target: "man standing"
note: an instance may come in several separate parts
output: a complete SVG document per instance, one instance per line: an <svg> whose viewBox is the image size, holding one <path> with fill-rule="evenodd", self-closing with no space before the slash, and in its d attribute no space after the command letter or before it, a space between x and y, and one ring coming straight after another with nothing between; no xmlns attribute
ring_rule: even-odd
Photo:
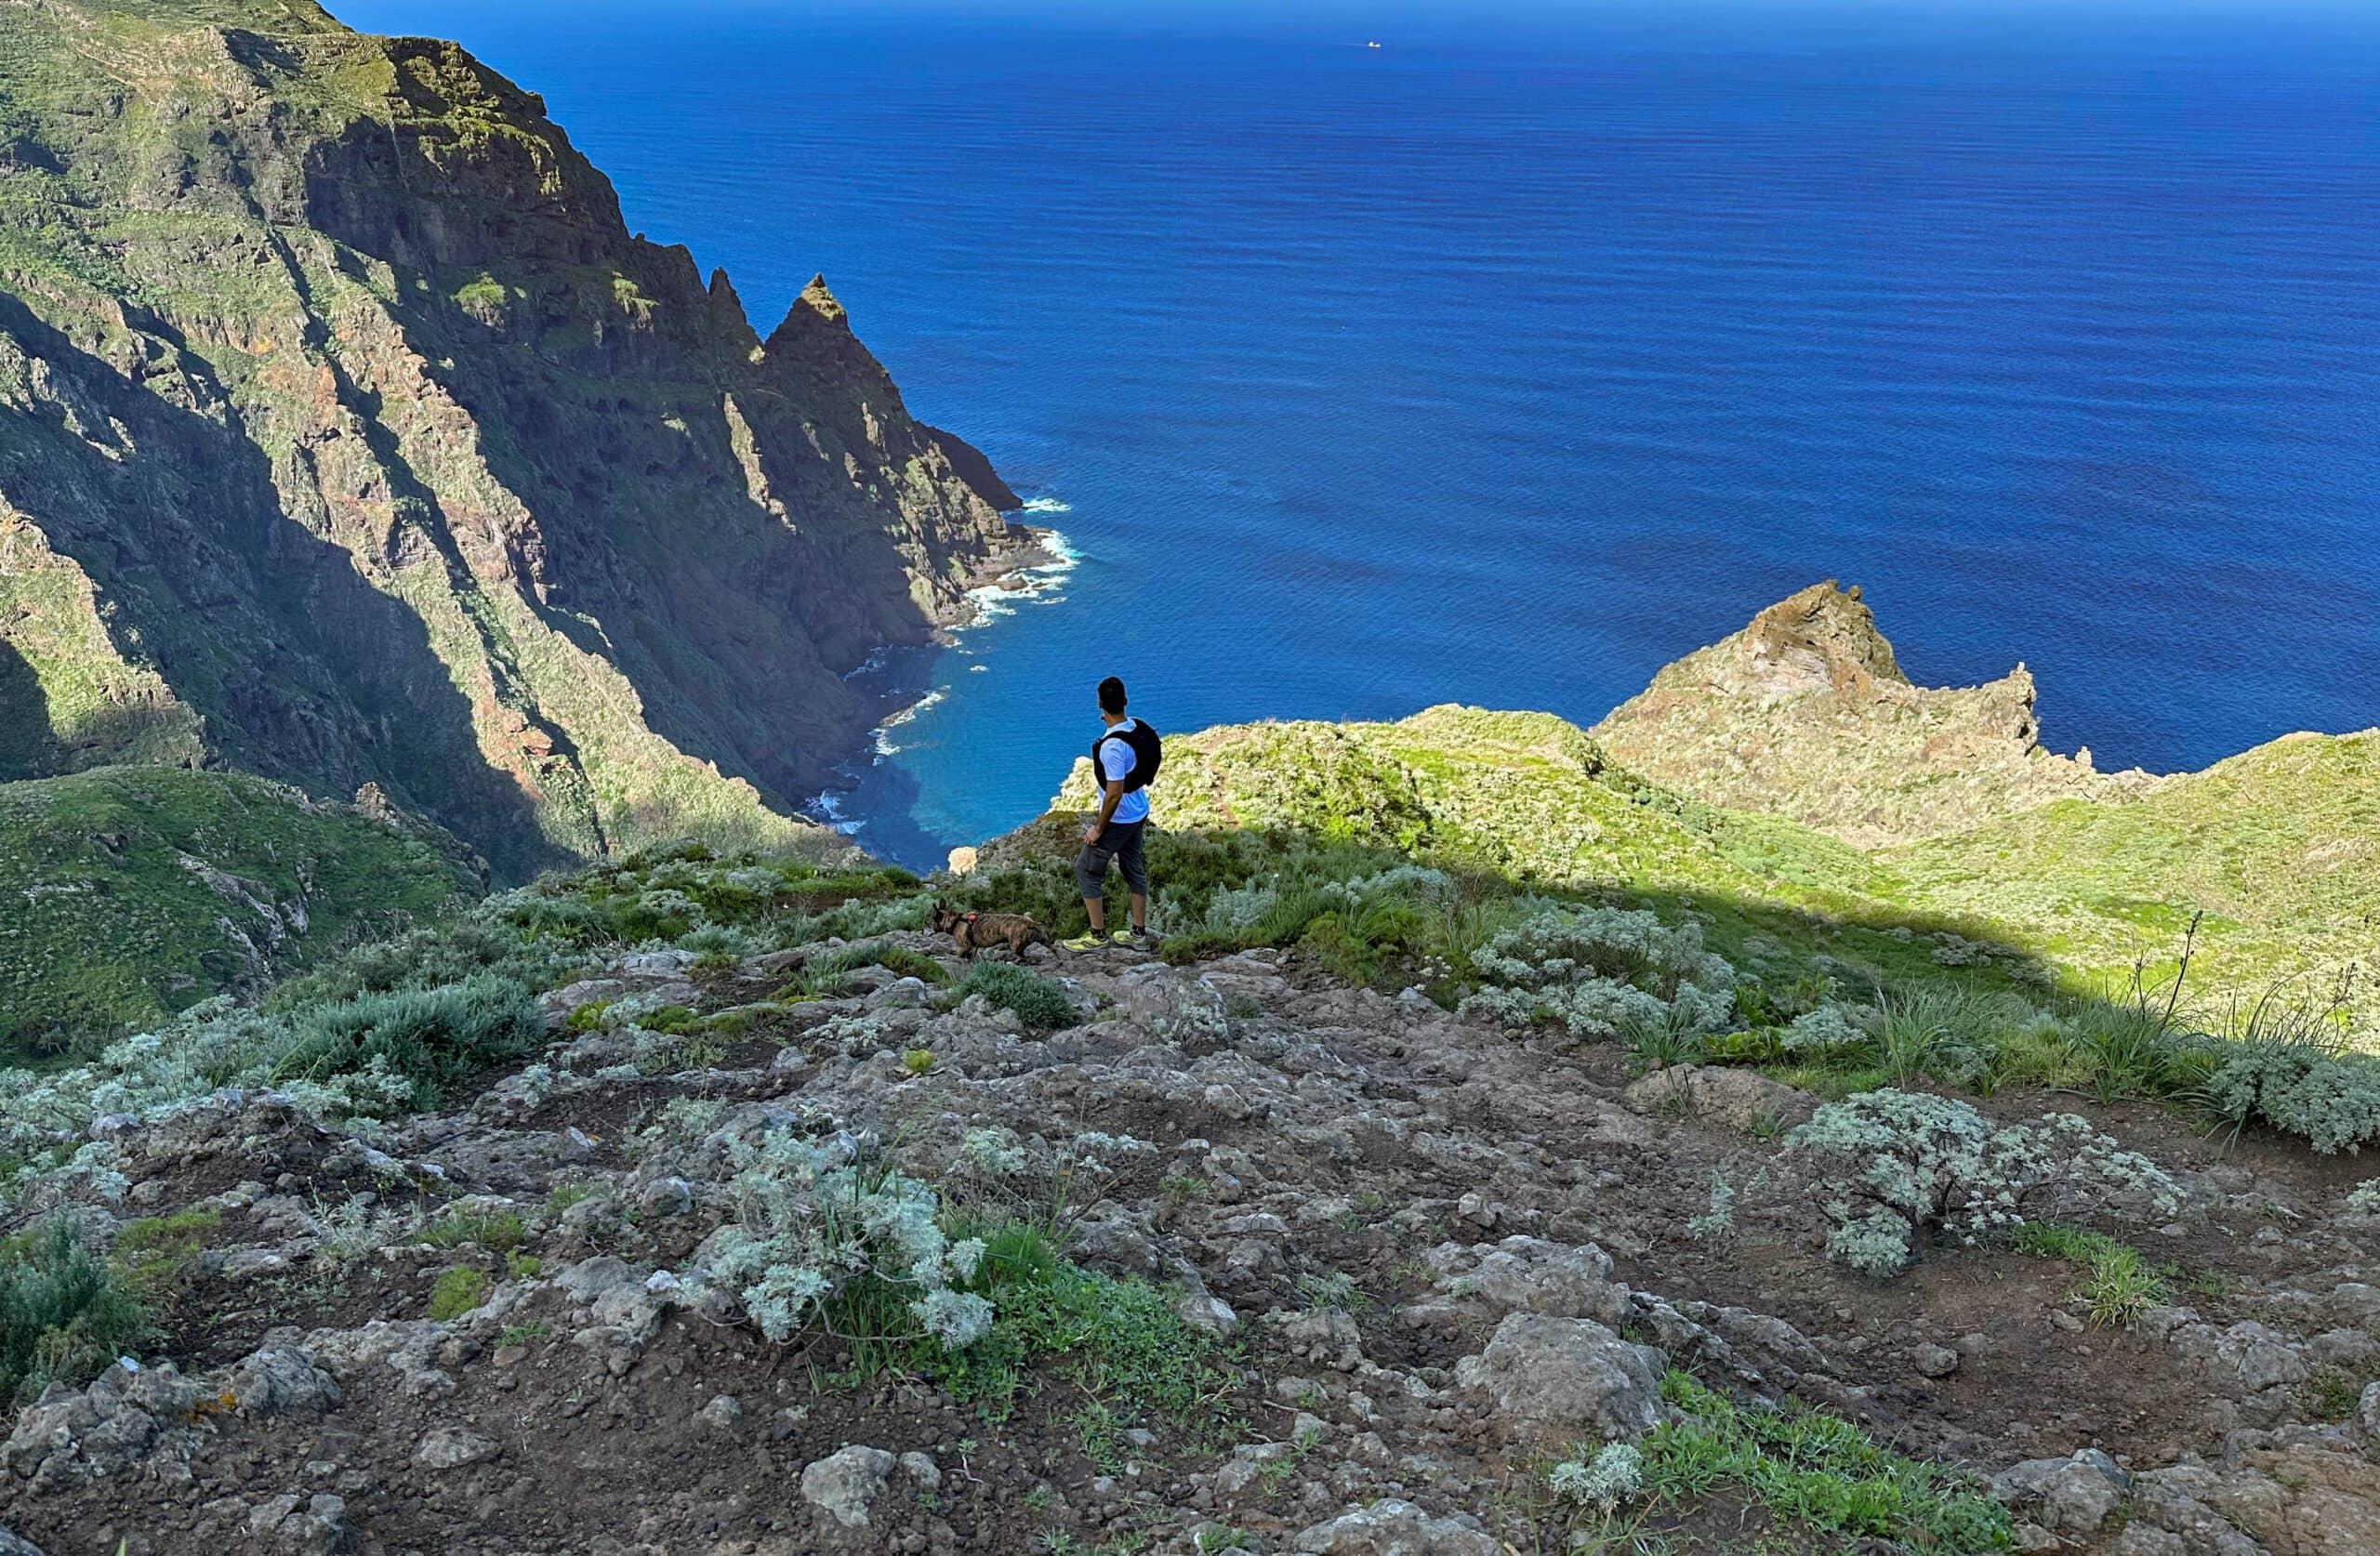
<svg viewBox="0 0 2380 1556"><path fill-rule="evenodd" d="M1157 731L1127 714L1127 692L1120 679L1110 676L1098 685L1098 702L1104 731L1092 745L1091 760L1101 797L1099 810L1084 832L1084 845L1074 870L1089 919L1089 933L1063 943L1068 950L1086 951L1105 943L1104 886L1111 863L1120 867L1130 893L1131 931L1116 930L1112 940L1118 944L1137 943L1146 938L1148 891L1142 843L1149 811L1145 787L1157 771L1162 751Z"/></svg>

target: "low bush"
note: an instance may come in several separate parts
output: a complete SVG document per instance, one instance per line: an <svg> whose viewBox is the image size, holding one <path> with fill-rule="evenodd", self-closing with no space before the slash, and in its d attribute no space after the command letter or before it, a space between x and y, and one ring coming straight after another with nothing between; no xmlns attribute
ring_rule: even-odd
<svg viewBox="0 0 2380 1556"><path fill-rule="evenodd" d="M293 1043L274 1067L274 1079L321 1082L337 1075L370 1071L389 1079L385 1108L358 1110L384 1114L436 1107L445 1088L468 1079L483 1069L526 1053L543 1038L543 1019L536 1000L522 985L504 978L482 977L438 988L362 996L306 1013L297 1021Z"/></svg>
<svg viewBox="0 0 2380 1556"><path fill-rule="evenodd" d="M866 1362L884 1360L880 1347L928 1338L944 1350L961 1350L982 1338L992 1324L992 1303L964 1287L985 1257L985 1244L972 1238L954 1241L942 1230L940 1199L932 1186L891 1167L872 1140L840 1133L817 1143L779 1128L754 1141L735 1138L729 1146L738 1221L717 1234L710 1247L708 1279L733 1292L765 1336L780 1343L813 1327L857 1344Z"/></svg>
<svg viewBox="0 0 2380 1556"><path fill-rule="evenodd" d="M434 1283L427 1309L427 1316L433 1321L451 1322L477 1309L485 1302L493 1283L487 1273L476 1268L457 1265L444 1270Z"/></svg>
<svg viewBox="0 0 2380 1556"><path fill-rule="evenodd" d="M1056 1385L1084 1402L1069 1417L1085 1454L1103 1472L1121 1474L1129 1455L1123 1433L1136 1426L1169 1427L1202 1451L1218 1451L1233 1440L1238 1426L1223 1406L1238 1384L1224 1343L1182 1320L1170 1297L1144 1280L1089 1272L1066 1260L1045 1229L1022 1222L984 1228L979 1234L986 1250L974 1283L996 1313L985 1338L963 1352L934 1356L928 1369L954 1396L975 1404L990 1419L1004 1419L1025 1392Z"/></svg>
<svg viewBox="0 0 2380 1556"><path fill-rule="evenodd" d="M1963 1101L1884 1088L1821 1106L1810 1121L1786 1135L1785 1165L1832 1225L1826 1244L1829 1256L1871 1275L1888 1276L1903 1269L1937 1232L1971 1244L1990 1233L2013 1231L2034 1214L2085 1214L2121 1193L2139 1191L2168 1216L2179 1206L2179 1189L2162 1169L2070 1114L2047 1114L2032 1125L1997 1125Z"/></svg>
<svg viewBox="0 0 2380 1556"><path fill-rule="evenodd" d="M1560 1461L1547 1474L1549 1488L1562 1500L1610 1515L1623 1503L1633 1499L1642 1490L1643 1456L1634 1445L1622 1443L1606 1444L1590 1457Z"/></svg>
<svg viewBox="0 0 2380 1556"><path fill-rule="evenodd" d="M1799 1060L1818 1061L1866 1052L1871 1043L1871 1035L1863 1026L1856 1024L1853 1014L1838 1004L1824 1003L1795 1017L1778 1033L1777 1043L1781 1052Z"/></svg>
<svg viewBox="0 0 2380 1556"><path fill-rule="evenodd" d="M484 907L456 920L414 930L355 948L320 970L283 982L272 990L260 1007L268 1012L287 1014L370 995L434 988L487 976L502 977L525 986L542 988L562 980L583 964L583 958L553 943L539 942Z"/></svg>
<svg viewBox="0 0 2380 1556"><path fill-rule="evenodd" d="M1595 907L1550 909L1496 935L1471 958L1486 985L1464 1004L1514 1025L1553 1020L1579 1037L1604 1038L1624 1030L1657 1025L1673 1034L1710 1033L1725 1027L1734 1013L1735 970L1722 958L1705 950L1699 927L1690 922L1671 928L1648 911Z"/></svg>
<svg viewBox="0 0 2380 1556"><path fill-rule="evenodd" d="M913 892L890 898L854 898L811 916L787 920L778 927L775 937L780 945L789 946L839 938L850 941L927 928L935 900L928 893Z"/></svg>
<svg viewBox="0 0 2380 1556"><path fill-rule="evenodd" d="M53 1380L80 1385L147 1336L148 1323L142 1306L120 1282L109 1263L91 1249L80 1219L59 1213L19 1234L0 1240L0 1401L13 1405L29 1402Z"/></svg>
<svg viewBox="0 0 2380 1556"><path fill-rule="evenodd" d="M2213 1116L2237 1131L2255 1122L2305 1137L2318 1153L2355 1152L2380 1138L2380 1058L2309 1041L2253 1041L2229 1045L2214 1062L2197 1095Z"/></svg>
<svg viewBox="0 0 2380 1556"><path fill-rule="evenodd" d="M1051 979L1014 964L977 961L957 986L963 995L981 995L994 1005L1011 1010L1030 1026L1051 1030L1074 1024L1078 1017L1064 989Z"/></svg>

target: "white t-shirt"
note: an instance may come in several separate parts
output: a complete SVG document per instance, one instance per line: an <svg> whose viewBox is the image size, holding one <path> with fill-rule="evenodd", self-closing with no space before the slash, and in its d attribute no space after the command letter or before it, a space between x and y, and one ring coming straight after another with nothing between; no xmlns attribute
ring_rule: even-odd
<svg viewBox="0 0 2380 1556"><path fill-rule="evenodd" d="M1120 737L1136 723L1127 718L1099 745L1099 767L1107 783L1129 776L1135 765L1136 758L1130 741ZM1150 811L1145 788L1127 790L1121 797L1111 820L1115 824L1128 824L1144 821Z"/></svg>

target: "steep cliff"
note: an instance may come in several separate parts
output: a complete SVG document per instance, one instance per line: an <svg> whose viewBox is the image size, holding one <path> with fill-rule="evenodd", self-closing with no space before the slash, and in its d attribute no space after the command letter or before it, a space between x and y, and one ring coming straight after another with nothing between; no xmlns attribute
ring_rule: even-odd
<svg viewBox="0 0 2380 1556"><path fill-rule="evenodd" d="M1781 814L1863 847L1958 832L1990 819L2067 798L2107 799L2139 791L2151 782L2145 773L2102 774L2093 770L2087 751L2070 758L2045 750L2039 743L2034 682L2022 665L1999 680L1973 688L1922 688L1909 681L1856 587L1845 592L1829 579L1761 611L1745 629L1662 668L1646 690L1610 713L1589 732L1620 765L1708 803Z"/></svg>
<svg viewBox="0 0 2380 1556"><path fill-rule="evenodd" d="M126 761L240 767L337 796L368 783L455 828L509 875L692 828L729 840L784 843L811 835L787 816L868 719L844 677L880 644L922 640L1015 539L994 505L1014 503L980 453L915 420L821 280L763 342L722 272L704 281L688 252L628 235L613 191L529 95L447 43L359 36L303 0L0 0L0 780Z"/></svg>

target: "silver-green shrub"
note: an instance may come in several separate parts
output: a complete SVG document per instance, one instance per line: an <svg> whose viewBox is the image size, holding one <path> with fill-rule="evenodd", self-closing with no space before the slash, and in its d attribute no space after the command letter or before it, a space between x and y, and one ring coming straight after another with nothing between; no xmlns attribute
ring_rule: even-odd
<svg viewBox="0 0 2380 1556"><path fill-rule="evenodd" d="M770 1339L782 1342L813 1326L834 1330L838 1314L900 1303L919 1332L954 1350L972 1344L989 1330L994 1312L987 1299L961 1288L973 1276L985 1250L980 1240L951 1241L939 1223L940 1199L933 1186L885 1166L873 1140L840 1132L819 1142L777 1128L753 1141L738 1138L729 1143L737 1224L722 1229L710 1243L709 1279L734 1291L752 1320Z"/></svg>
<svg viewBox="0 0 2380 1556"><path fill-rule="evenodd" d="M1853 1047L1869 1041L1869 1034L1851 1019L1851 1014L1842 1005L1828 1002L1804 1013L1777 1034L1778 1045L1785 1053L1795 1056L1831 1052Z"/></svg>
<svg viewBox="0 0 2380 1556"><path fill-rule="evenodd" d="M1593 1508L1607 1515L1638 1495L1642 1488L1642 1457L1639 1449L1630 1444L1615 1443L1605 1445L1590 1459L1568 1459L1556 1464L1548 1474L1548 1485L1558 1498L1576 1504Z"/></svg>
<svg viewBox="0 0 2380 1556"><path fill-rule="evenodd" d="M1886 1277L1907 1267L1921 1242L1939 1232L1966 1244L2043 1214L2069 1218L2088 1213L2122 1193L2144 1192L2164 1216L2179 1208L2180 1190L2164 1171L2072 1114L2047 1114L2030 1125L2000 1125L1960 1101L1886 1088L1830 1103L1786 1137L1785 1164L1829 1220L1828 1255L1867 1273Z"/></svg>
<svg viewBox="0 0 2380 1556"><path fill-rule="evenodd" d="M536 1005L517 983L485 976L440 988L363 995L288 1017L241 1007L227 996L205 1001L152 1033L136 1035L108 1047L89 1064L46 1072L0 1067L0 1159L19 1164L0 1177L0 1207L37 1185L55 1190L70 1167L102 1193L113 1180L98 1158L107 1148L84 1146L102 1118L152 1125L212 1101L219 1092L272 1089L307 1115L358 1131L432 1101L439 1079L458 1079L470 1066L523 1050L544 1035Z"/></svg>
<svg viewBox="0 0 2380 1556"><path fill-rule="evenodd" d="M1734 968L1704 948L1699 925L1689 922L1670 928L1650 912L1600 907L1548 910L1492 937L1471 959L1485 986L1466 999L1463 1008L1514 1026L1553 1020L1580 1037L1604 1038L1625 1027L1662 1025L1687 1034L1721 1030L1733 1015Z"/></svg>
<svg viewBox="0 0 2380 1556"><path fill-rule="evenodd" d="M2359 1153L2362 1146L2380 1139L2380 1059L2356 1052L2331 1049L2311 1043L2257 1042L2231 1045L2202 1088L2207 1105L2218 1115L2241 1124L2260 1119L2275 1127L2305 1137L2317 1151Z"/></svg>
<svg viewBox="0 0 2380 1556"><path fill-rule="evenodd" d="M1221 888L1212 894L1205 913L1194 925L1183 920L1184 929L1226 932L1242 929L1263 916L1277 902L1277 888L1269 881L1251 881L1243 886Z"/></svg>
<svg viewBox="0 0 2380 1556"><path fill-rule="evenodd" d="M1688 1234L1698 1240L1707 1240L1726 1235L1734 1230L1735 1187L1724 1173L1715 1169L1710 1175L1707 1210L1702 1214L1690 1219L1685 1225Z"/></svg>

